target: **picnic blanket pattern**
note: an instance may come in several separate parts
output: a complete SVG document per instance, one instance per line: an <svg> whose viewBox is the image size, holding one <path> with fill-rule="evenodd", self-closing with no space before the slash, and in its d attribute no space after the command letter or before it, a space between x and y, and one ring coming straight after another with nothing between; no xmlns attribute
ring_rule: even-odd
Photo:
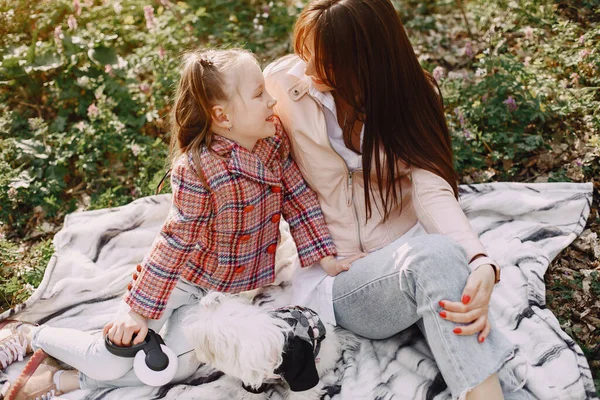
<svg viewBox="0 0 600 400"><path fill-rule="evenodd" d="M592 194L592 184L556 183L523 184L515 183L492 183L459 187L461 206L492 257L502 265L503 275L493 294L491 308L498 329L519 347L511 369L519 363L526 363L528 368L517 373L526 376L525 390L533 396L542 399L597 399L589 366L580 347L562 330L556 317L546 308L544 274L551 260L583 231L590 209ZM54 238L55 251L40 286L26 302L0 315L0 320L11 317L62 327L77 328L100 335L102 328L115 312L135 266L144 257L167 215L170 205L170 194L142 198L122 207L74 213L66 217L63 229ZM351 341L342 341L343 348L336 368L321 378L325 385L321 399L450 399L451 395L419 330L415 327L386 340L373 341L358 337ZM75 391L60 397L73 400L128 399L239 399L246 394L240 382L206 365L199 365L194 374L181 383L174 383L158 388L144 387L110 388ZM278 278L274 284L251 293L257 306L271 309L288 304L291 298L290 275L298 263L294 243L283 224L282 241L277 253ZM11 365L0 377L0 386L15 379L24 365L24 361ZM257 399L284 399L286 394L285 388L274 386L263 394L253 396ZM180 355L180 362L195 363L193 352ZM169 343L168 331L165 340Z"/></svg>

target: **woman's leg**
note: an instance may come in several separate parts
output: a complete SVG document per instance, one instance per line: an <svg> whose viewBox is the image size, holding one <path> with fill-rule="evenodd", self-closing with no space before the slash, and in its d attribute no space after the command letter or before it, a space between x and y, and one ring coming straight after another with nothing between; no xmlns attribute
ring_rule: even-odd
<svg viewBox="0 0 600 400"><path fill-rule="evenodd" d="M459 301L469 273L464 250L450 239L441 235L424 235L410 240L398 248L388 246L354 262L349 271L343 272L336 277L333 284L333 303L336 320L338 324L362 336L373 339L381 339L389 337L420 321L437 364L453 395L457 397L478 386L489 378L496 379L494 375L513 351L513 346L498 332L493 329L484 343L479 343L476 336L458 336L452 332L457 324L443 319L438 315L442 308L438 304L441 299Z"/></svg>

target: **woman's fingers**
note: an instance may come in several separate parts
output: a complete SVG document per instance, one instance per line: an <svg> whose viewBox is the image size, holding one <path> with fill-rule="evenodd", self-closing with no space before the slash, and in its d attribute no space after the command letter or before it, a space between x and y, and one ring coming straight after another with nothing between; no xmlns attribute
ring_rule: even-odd
<svg viewBox="0 0 600 400"><path fill-rule="evenodd" d="M466 305L467 305L474 299L477 292L481 283L481 282L475 275L471 275L467 281L467 283L463 291L461 298L461 302Z"/></svg>
<svg viewBox="0 0 600 400"><path fill-rule="evenodd" d="M479 335L478 338L479 343L483 343L489 334L491 329L491 324L489 320L490 319L486 319L486 323L484 328Z"/></svg>
<svg viewBox="0 0 600 400"><path fill-rule="evenodd" d="M463 323L471 323L487 313L487 310L483 309L478 309L463 313L457 313L446 311L442 311L439 313L442 318L452 322Z"/></svg>
<svg viewBox="0 0 600 400"><path fill-rule="evenodd" d="M458 335L472 335L478 332L482 332L485 327L487 320L487 314L479 318L474 322L470 325L462 326L454 328L453 332Z"/></svg>
<svg viewBox="0 0 600 400"><path fill-rule="evenodd" d="M137 334L134 341L133 340L133 345L135 345L139 344L143 342L148 332L148 327L143 325Z"/></svg>

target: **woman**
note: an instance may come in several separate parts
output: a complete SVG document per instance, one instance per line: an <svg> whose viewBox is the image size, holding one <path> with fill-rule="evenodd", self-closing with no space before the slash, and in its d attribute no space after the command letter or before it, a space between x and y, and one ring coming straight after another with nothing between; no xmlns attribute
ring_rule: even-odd
<svg viewBox="0 0 600 400"><path fill-rule="evenodd" d="M294 275L294 303L314 308L323 319L371 339L387 338L417 323L424 333L440 369L453 395L476 399L503 399L497 372L515 349L500 333L493 330L487 313L493 287L500 277L499 266L489 258L457 202L457 177L453 167L451 141L445 119L440 91L431 75L422 69L390 0L314 0L304 9L295 25L293 54L270 64L265 71L267 89L278 101L276 109L291 139L295 159L308 183L317 193L327 224L340 256L345 257L364 252L369 254L335 276L328 276L322 268L302 268ZM527 394L522 391L510 394L514 397L526 398Z"/></svg>

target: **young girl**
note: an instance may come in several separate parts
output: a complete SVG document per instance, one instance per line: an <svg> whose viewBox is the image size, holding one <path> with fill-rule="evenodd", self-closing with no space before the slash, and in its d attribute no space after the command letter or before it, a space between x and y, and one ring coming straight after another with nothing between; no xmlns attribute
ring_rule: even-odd
<svg viewBox="0 0 600 400"><path fill-rule="evenodd" d="M363 254L338 260L315 193L307 186L291 157L288 139L273 111L276 101L266 92L262 72L254 57L245 50L194 51L185 57L172 113L172 145L173 161L171 179L173 194L171 211L149 253L138 266L128 287L120 310L102 332L119 347L143 342L149 328L158 332L173 313L182 306L195 304L207 289L234 293L258 288L274 281L275 254L279 237L279 220L285 218L296 243L301 265L308 266L318 261L329 274L336 275ZM104 339L76 330L33 325L15 321L3 326L4 336L18 344L22 354L8 354L7 359L13 359L24 353L37 350L8 395L8 400L42 397L47 398L80 388L142 384L131 376L133 359L116 357L105 350ZM76 370L62 371L49 355L73 366ZM195 371L187 365L188 371L180 371L176 376L180 381Z"/></svg>

